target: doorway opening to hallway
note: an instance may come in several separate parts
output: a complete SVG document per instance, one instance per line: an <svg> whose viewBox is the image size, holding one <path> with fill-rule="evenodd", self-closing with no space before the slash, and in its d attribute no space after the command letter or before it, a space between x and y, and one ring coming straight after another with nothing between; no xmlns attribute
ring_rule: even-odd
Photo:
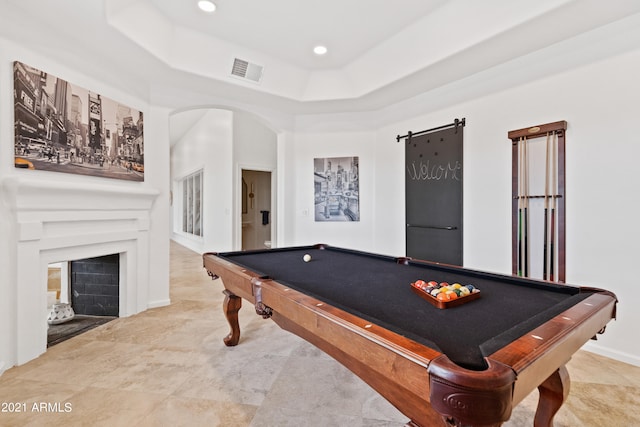
<svg viewBox="0 0 640 427"><path fill-rule="evenodd" d="M242 169L242 215L242 250L271 248L272 224L272 172L264 171Z"/></svg>

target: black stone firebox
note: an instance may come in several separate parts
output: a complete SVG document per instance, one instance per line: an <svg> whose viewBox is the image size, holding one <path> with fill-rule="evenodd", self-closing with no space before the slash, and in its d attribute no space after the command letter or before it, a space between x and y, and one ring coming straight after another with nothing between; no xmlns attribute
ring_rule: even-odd
<svg viewBox="0 0 640 427"><path fill-rule="evenodd" d="M75 314L97 316L119 316L119 253L105 256L74 261L70 261L71 303Z"/></svg>

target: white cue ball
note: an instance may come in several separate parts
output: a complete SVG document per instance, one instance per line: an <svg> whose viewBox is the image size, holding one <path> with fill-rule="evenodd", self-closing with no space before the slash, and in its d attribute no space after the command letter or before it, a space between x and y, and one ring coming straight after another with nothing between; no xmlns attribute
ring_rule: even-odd
<svg viewBox="0 0 640 427"><path fill-rule="evenodd" d="M309 254L305 254L303 257L304 262L309 262L311 260L311 256Z"/></svg>

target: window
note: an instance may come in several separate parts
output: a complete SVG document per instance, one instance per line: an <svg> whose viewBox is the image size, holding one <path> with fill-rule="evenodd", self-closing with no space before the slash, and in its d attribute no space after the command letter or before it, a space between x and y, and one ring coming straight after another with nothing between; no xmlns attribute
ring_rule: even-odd
<svg viewBox="0 0 640 427"><path fill-rule="evenodd" d="M182 180L182 190L183 196L182 211L182 231L197 236L202 236L202 176L202 170L197 172L186 177Z"/></svg>

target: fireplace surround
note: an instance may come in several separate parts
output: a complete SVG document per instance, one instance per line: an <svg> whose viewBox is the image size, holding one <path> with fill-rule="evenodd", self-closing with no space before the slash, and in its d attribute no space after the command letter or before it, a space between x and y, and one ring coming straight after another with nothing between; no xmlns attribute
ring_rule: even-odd
<svg viewBox="0 0 640 427"><path fill-rule="evenodd" d="M149 282L149 243L150 211L159 191L140 184L111 185L96 181L76 182L37 179L11 176L1 181L4 209L10 213L9 224L9 243L15 269L9 275L16 283L6 289L8 304L4 319L7 345L16 351L4 363L9 365L25 363L46 351L47 337L47 270L49 264L117 254L119 258L119 317L129 316L149 308L148 294Z"/></svg>

